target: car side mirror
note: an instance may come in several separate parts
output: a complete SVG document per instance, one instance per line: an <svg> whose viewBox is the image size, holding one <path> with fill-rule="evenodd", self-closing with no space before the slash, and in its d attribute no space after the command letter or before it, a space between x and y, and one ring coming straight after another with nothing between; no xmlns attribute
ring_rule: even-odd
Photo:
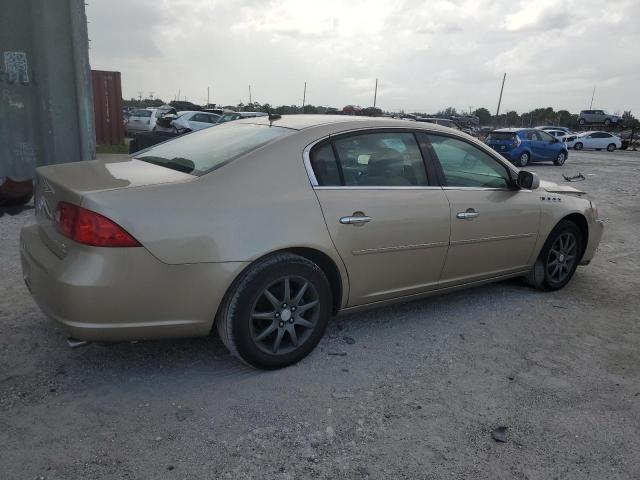
<svg viewBox="0 0 640 480"><path fill-rule="evenodd" d="M540 184L539 178L536 174L526 171L520 171L516 180L516 185L521 189L534 190L538 188Z"/></svg>

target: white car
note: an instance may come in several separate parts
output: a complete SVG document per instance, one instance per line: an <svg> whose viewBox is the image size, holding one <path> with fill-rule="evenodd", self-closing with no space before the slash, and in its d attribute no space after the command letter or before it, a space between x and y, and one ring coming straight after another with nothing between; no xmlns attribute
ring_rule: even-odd
<svg viewBox="0 0 640 480"><path fill-rule="evenodd" d="M178 117L171 122L172 128L174 132L192 131L196 131L211 127L217 123L220 115L213 113L198 111L182 111L178 113Z"/></svg>
<svg viewBox="0 0 640 480"><path fill-rule="evenodd" d="M577 135L575 139L569 142L566 142L568 147L573 148L576 150L589 149L594 149L598 150L605 149L608 151L613 151L621 148L622 142L620 138L608 132L596 131L589 131Z"/></svg>
<svg viewBox="0 0 640 480"><path fill-rule="evenodd" d="M148 132L152 131L156 125L156 118L162 113L159 109L151 108L146 109L136 109L131 112L125 124L125 129L127 136L131 136L136 133L141 132Z"/></svg>

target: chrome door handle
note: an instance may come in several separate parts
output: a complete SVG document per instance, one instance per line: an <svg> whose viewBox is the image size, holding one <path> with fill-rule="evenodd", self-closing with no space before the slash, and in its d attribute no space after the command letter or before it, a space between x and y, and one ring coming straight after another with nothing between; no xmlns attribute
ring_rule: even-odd
<svg viewBox="0 0 640 480"><path fill-rule="evenodd" d="M466 220L471 220L478 217L479 213L474 210L475 209L470 208L466 210L468 211L463 212L459 212L456 214L456 218Z"/></svg>
<svg viewBox="0 0 640 480"><path fill-rule="evenodd" d="M340 218L340 224L362 225L371 221L371 217L367 216L346 216Z"/></svg>

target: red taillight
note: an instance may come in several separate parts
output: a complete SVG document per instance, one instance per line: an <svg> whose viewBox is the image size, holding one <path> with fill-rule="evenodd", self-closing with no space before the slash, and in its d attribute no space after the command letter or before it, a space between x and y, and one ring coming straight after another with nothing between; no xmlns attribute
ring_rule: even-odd
<svg viewBox="0 0 640 480"><path fill-rule="evenodd" d="M121 227L109 219L99 214L87 209L65 202L60 202L57 207L55 219L55 223L60 233L77 242L88 245L103 247L131 247L140 246L139 242Z"/></svg>

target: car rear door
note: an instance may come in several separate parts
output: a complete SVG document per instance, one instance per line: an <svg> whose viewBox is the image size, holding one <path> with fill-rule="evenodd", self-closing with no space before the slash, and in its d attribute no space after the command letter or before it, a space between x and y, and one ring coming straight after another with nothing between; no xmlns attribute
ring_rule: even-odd
<svg viewBox="0 0 640 480"><path fill-rule="evenodd" d="M433 169L429 175L415 134L409 130L388 129L352 132L322 141L305 151L305 161L331 237L346 267L349 277L349 291L348 306L355 306L423 292L437 287L448 249L450 220L449 204L443 190L437 183Z"/></svg>
<svg viewBox="0 0 640 480"><path fill-rule="evenodd" d="M562 142L558 141L555 137L544 131L539 131L538 134L540 136L541 148L541 158L548 160L554 160L558 155L563 146Z"/></svg>
<svg viewBox="0 0 640 480"><path fill-rule="evenodd" d="M466 283L526 270L533 253L538 234L540 219L540 199L533 191L514 189L509 167L476 145L463 139L435 133L427 135L451 209L451 226L450 247L440 281L442 286Z"/></svg>

